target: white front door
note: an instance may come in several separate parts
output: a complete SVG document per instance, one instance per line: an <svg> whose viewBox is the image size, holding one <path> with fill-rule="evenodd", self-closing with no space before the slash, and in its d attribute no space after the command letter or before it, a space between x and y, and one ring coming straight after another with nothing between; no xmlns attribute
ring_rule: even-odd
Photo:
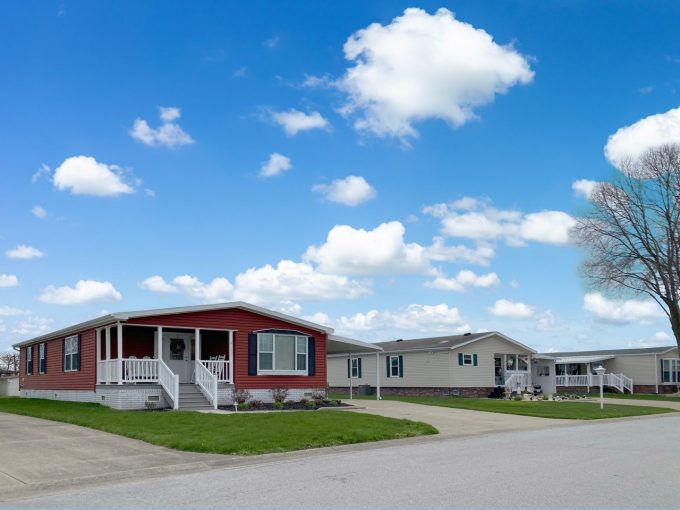
<svg viewBox="0 0 680 510"><path fill-rule="evenodd" d="M163 332L163 359L172 372L179 375L179 379L180 383L190 383L193 367L191 359L191 348L194 335L189 333L177 333Z"/></svg>

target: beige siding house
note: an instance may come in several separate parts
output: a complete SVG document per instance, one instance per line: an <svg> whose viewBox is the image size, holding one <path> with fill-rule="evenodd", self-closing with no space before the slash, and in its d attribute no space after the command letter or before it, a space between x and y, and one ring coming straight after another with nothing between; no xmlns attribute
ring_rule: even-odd
<svg viewBox="0 0 680 510"><path fill-rule="evenodd" d="M496 386L504 386L510 379L525 386L531 384L532 357L536 351L498 332L486 332L473 334L381 342L376 343L384 350L378 356L349 353L328 356L328 383L333 391L343 391L363 385L376 386L376 374L380 377L381 394L385 395L396 394L421 395L465 395L488 396Z"/></svg>

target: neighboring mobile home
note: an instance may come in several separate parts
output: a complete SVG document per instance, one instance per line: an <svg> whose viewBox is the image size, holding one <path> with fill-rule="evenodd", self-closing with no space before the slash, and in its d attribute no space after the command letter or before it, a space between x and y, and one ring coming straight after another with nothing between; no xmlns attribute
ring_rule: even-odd
<svg viewBox="0 0 680 510"><path fill-rule="evenodd" d="M374 344L382 348L376 361L376 354L368 355L349 350L342 354L328 354L328 381L332 391L347 391L349 386L368 385L374 386L378 374L382 395L447 395L488 396L496 386L502 386L509 381L526 386L532 383L531 368L536 351L498 332L488 332L450 336L381 342Z"/></svg>
<svg viewBox="0 0 680 510"><path fill-rule="evenodd" d="M142 409L146 407L211 408L234 403L234 390L248 390L254 399L272 402L272 389L282 387L289 390L289 399L299 399L325 390L327 378L326 355L340 352L375 353L381 350L378 346L334 335L331 328L243 302L229 303L109 314L16 344L20 351L20 390L22 396L99 403L119 409Z"/></svg>

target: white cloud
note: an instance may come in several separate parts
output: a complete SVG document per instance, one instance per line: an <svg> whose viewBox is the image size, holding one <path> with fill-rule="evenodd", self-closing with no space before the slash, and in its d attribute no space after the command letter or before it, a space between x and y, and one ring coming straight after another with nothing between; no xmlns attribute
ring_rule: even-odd
<svg viewBox="0 0 680 510"><path fill-rule="evenodd" d="M551 310L547 310L541 314L537 319L536 324L536 329L540 331L547 331L555 328L556 324L556 320L554 315Z"/></svg>
<svg viewBox="0 0 680 510"><path fill-rule="evenodd" d="M524 319L532 317L535 312L532 307L521 302L514 302L504 299L500 299L495 302L494 306L487 309L492 315L518 319Z"/></svg>
<svg viewBox="0 0 680 510"><path fill-rule="evenodd" d="M42 219L46 218L48 214L46 210L42 207L38 205L39 206L35 206L31 209L31 213L37 218Z"/></svg>
<svg viewBox="0 0 680 510"><path fill-rule="evenodd" d="M489 201L466 197L446 204L440 203L424 207L423 212L439 219L441 223L441 231L446 236L488 241L495 240L503 240L510 246L523 246L527 240L558 245L569 243L570 233L576 222L574 218L564 212L546 210L528 214L515 210L501 210L493 207Z"/></svg>
<svg viewBox="0 0 680 510"><path fill-rule="evenodd" d="M363 177L351 175L345 178L333 180L330 184L318 184L313 187L311 191L323 194L324 198L329 201L339 203L350 206L355 206L374 198L376 195L376 191Z"/></svg>
<svg viewBox="0 0 680 510"><path fill-rule="evenodd" d="M654 333L653 338L654 340L659 341L666 341L671 340L672 337L667 333L662 331Z"/></svg>
<svg viewBox="0 0 680 510"><path fill-rule="evenodd" d="M111 283L107 281L103 282L91 280L79 280L74 287L63 286L57 287L51 285L45 288L38 298L42 302L53 304L66 305L84 304L96 301L120 301L123 297L114 287Z"/></svg>
<svg viewBox="0 0 680 510"><path fill-rule="evenodd" d="M129 133L131 137L149 146L163 146L171 148L195 143L191 136L184 131L175 121L181 117L181 110L176 107L159 107L160 117L162 123L158 128L154 129L150 127L146 120L138 118L134 121L132 129Z"/></svg>
<svg viewBox="0 0 680 510"><path fill-rule="evenodd" d="M41 178L45 177L49 177L51 174L51 168L47 165L43 163L42 162L40 169L38 170L33 174L31 179L32 183L34 183L38 182Z"/></svg>
<svg viewBox="0 0 680 510"><path fill-rule="evenodd" d="M291 169L292 165L291 159L279 153L275 152L270 154L269 158L261 167L259 175L262 177L270 177L279 175Z"/></svg>
<svg viewBox="0 0 680 510"><path fill-rule="evenodd" d="M201 281L196 277L188 275L174 277L173 283L176 287L191 298L204 302L223 302L232 299L233 286L228 279L221 277L216 277L209 283L205 283Z"/></svg>
<svg viewBox="0 0 680 510"><path fill-rule="evenodd" d="M14 287L19 285L19 283L18 279L15 275L1 274L0 275L0 288Z"/></svg>
<svg viewBox="0 0 680 510"><path fill-rule="evenodd" d="M636 159L648 150L666 144L677 144L680 139L680 108L676 108L663 113L648 116L628 126L622 127L609 137L604 149L606 158L615 166L620 168L623 162L628 158Z"/></svg>
<svg viewBox="0 0 680 510"><path fill-rule="evenodd" d="M237 299L265 304L285 300L300 301L309 300L354 299L368 294L370 290L366 284L335 274L329 274L318 270L308 263L283 260L275 267L268 264L258 268L251 268L236 276L236 286L234 294Z"/></svg>
<svg viewBox="0 0 680 510"><path fill-rule="evenodd" d="M19 259L28 259L39 258L44 256L43 252L33 247L25 245L19 245L12 249L6 251L6 255L8 258Z"/></svg>
<svg viewBox="0 0 680 510"><path fill-rule="evenodd" d="M649 299L610 300L598 292L591 292L584 295L584 309L594 314L598 320L610 323L619 324L625 324L633 322L649 323L665 315L661 308L653 300Z"/></svg>
<svg viewBox="0 0 680 510"><path fill-rule="evenodd" d="M531 82L534 75L527 60L510 45L502 46L495 42L490 34L469 24L457 20L452 12L442 7L433 16L419 8L410 8L386 26L374 23L350 36L344 46L345 58L354 63L337 84L348 95L347 102L342 111L346 114L356 112L359 116L354 125L356 129L371 132L379 136L412 137L419 135L412 123L432 118L442 119L457 127L475 117L474 108L493 102L495 95L504 93L512 86Z"/></svg>
<svg viewBox="0 0 680 510"><path fill-rule="evenodd" d="M109 165L98 162L93 157L85 156L74 156L66 159L55 171L53 178L53 183L58 190L70 190L72 194L78 194L100 196L115 196L134 192L133 187L123 181L123 170L116 165Z"/></svg>
<svg viewBox="0 0 680 510"><path fill-rule="evenodd" d="M159 293L174 293L178 292L178 288L166 282L161 276L156 275L147 278L138 285L144 289Z"/></svg>
<svg viewBox="0 0 680 510"><path fill-rule="evenodd" d="M470 270L461 270L454 278L438 277L433 280L424 284L428 287L447 291L462 292L466 291L469 287L486 288L498 285L502 282L495 272L488 273L484 275L478 275Z"/></svg>
<svg viewBox="0 0 680 510"><path fill-rule="evenodd" d="M51 329L52 319L34 316L32 316L21 321L14 326L11 332L18 335L25 336L37 336L49 332Z"/></svg>
<svg viewBox="0 0 680 510"><path fill-rule="evenodd" d="M286 134L291 137L296 135L300 132L316 129L327 129L330 123L319 112L315 111L309 114L294 109L284 112L272 112L271 115L274 122L282 126Z"/></svg>
<svg viewBox="0 0 680 510"><path fill-rule="evenodd" d="M30 315L30 311L8 306L0 306L0 316L13 316Z"/></svg>
<svg viewBox="0 0 680 510"><path fill-rule="evenodd" d="M585 179L580 179L572 182L572 189L576 195L589 200L593 192L598 184L598 182L596 181Z"/></svg>

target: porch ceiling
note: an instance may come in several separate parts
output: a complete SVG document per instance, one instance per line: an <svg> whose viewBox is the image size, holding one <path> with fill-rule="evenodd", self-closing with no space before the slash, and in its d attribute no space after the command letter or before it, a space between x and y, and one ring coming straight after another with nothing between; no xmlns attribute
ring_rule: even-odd
<svg viewBox="0 0 680 510"><path fill-rule="evenodd" d="M555 364L571 364L590 363L612 359L616 356L610 355L601 355L599 356L577 356L563 357L555 358Z"/></svg>

